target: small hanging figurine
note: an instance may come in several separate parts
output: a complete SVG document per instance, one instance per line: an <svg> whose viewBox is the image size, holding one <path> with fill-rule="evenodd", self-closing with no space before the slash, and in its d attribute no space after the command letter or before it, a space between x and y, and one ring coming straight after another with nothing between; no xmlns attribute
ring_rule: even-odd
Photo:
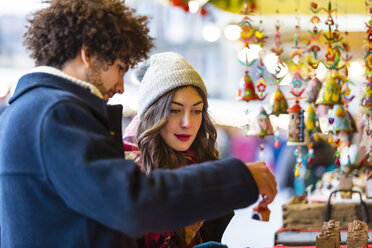
<svg viewBox="0 0 372 248"><path fill-rule="evenodd" d="M306 90L305 90L307 98L306 99L307 102L311 103L315 103L316 100L319 94L319 92L321 88L322 84L321 83L317 77L313 77L308 83Z"/></svg>
<svg viewBox="0 0 372 248"><path fill-rule="evenodd" d="M339 79L343 79L344 77L338 74L333 74L332 76L328 77L320 90L318 97L316 101L316 104L332 105L338 104L342 104L341 91L341 89L339 83Z"/></svg>
<svg viewBox="0 0 372 248"><path fill-rule="evenodd" d="M265 204L261 201L257 206L253 208L252 217L252 219L263 221L269 221L271 211L269 209L266 204Z"/></svg>
<svg viewBox="0 0 372 248"><path fill-rule="evenodd" d="M254 85L249 75L248 74L248 70L246 70L245 73L244 77L241 80L239 84L239 87L237 99L242 101L246 101L247 102L253 100L257 100L258 98L258 96L256 94Z"/></svg>
<svg viewBox="0 0 372 248"><path fill-rule="evenodd" d="M349 119L345 110L342 104L336 104L338 105L334 105L332 109L328 112L328 126L327 131L330 132L339 132L341 131L348 132L352 131L352 128Z"/></svg>
<svg viewBox="0 0 372 248"><path fill-rule="evenodd" d="M269 117L266 112L264 108L261 106L260 110L257 116L254 117L254 119L250 120L251 124L247 127L246 131L246 135L251 136L258 136L263 137L269 135L273 135L273 130Z"/></svg>
<svg viewBox="0 0 372 248"><path fill-rule="evenodd" d="M319 125L319 121L318 117L315 112L314 108L312 104L309 104L306 112L307 116L306 121L306 127L307 129L313 137L314 141L318 141L319 139L319 134L321 131Z"/></svg>

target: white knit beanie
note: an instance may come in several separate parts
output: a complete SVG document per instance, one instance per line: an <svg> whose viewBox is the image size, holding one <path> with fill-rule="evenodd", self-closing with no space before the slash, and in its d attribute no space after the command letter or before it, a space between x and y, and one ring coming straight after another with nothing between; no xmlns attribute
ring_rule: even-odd
<svg viewBox="0 0 372 248"><path fill-rule="evenodd" d="M138 80L141 82L139 90L138 115L141 119L141 117L153 103L166 93L180 86L195 86L200 88L204 93L207 98L207 90L200 76L186 60L179 54L172 52L165 52L163 53L158 53L153 55L147 60L139 64L139 65L135 73Z"/></svg>

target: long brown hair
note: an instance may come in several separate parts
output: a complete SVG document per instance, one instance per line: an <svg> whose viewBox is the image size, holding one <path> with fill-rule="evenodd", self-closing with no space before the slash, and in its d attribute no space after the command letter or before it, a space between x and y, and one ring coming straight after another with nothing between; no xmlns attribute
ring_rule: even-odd
<svg viewBox="0 0 372 248"><path fill-rule="evenodd" d="M153 104L148 109L141 117L141 121L138 128L136 137L138 145L142 155L142 171L148 174L154 169L158 168L169 169L178 168L187 164L188 162L183 152L176 151L169 147L160 135L161 128L165 126L169 117L172 100L177 90L186 86L181 86L166 93ZM199 87L192 86L198 93L202 97L204 104L202 112L202 122L199 130L191 148L197 157L199 162L218 159L218 152L215 146L217 134L216 130L207 111L208 105L207 99L203 91Z"/></svg>

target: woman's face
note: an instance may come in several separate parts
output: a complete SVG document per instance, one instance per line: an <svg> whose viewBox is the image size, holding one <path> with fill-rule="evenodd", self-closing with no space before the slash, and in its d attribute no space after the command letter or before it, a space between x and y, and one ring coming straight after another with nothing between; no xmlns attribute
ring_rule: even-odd
<svg viewBox="0 0 372 248"><path fill-rule="evenodd" d="M172 100L169 118L167 122L164 127L160 130L160 134L168 146L177 151L187 151L195 139L201 125L202 121L202 112L204 104L202 98L194 87L190 86L186 86L177 90Z"/></svg>

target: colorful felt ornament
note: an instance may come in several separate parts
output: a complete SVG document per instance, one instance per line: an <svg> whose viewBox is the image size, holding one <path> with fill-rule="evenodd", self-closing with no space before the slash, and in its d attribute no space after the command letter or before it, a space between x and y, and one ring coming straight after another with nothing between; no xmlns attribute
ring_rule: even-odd
<svg viewBox="0 0 372 248"><path fill-rule="evenodd" d="M310 134L314 136L314 140L317 141L318 139L318 133L322 132L321 131L319 125L319 121L318 117L315 112L314 107L312 104L309 104L306 113L306 127Z"/></svg>
<svg viewBox="0 0 372 248"><path fill-rule="evenodd" d="M327 128L327 132L333 132L333 133L342 131L346 132L350 132L353 131L352 127L350 123L350 120L342 104L336 104L338 105L334 105L332 109L328 112L328 120L329 120Z"/></svg>
<svg viewBox="0 0 372 248"><path fill-rule="evenodd" d="M289 121L288 138L288 142L303 142L304 140L304 112L301 108L296 100L296 104L287 110L289 114Z"/></svg>
<svg viewBox="0 0 372 248"><path fill-rule="evenodd" d="M258 114L251 115L251 119L249 120L249 124L246 128L246 132L245 134L249 136L259 136L263 137L269 135L273 135L273 129L269 117L266 112L262 105L258 113Z"/></svg>
<svg viewBox="0 0 372 248"><path fill-rule="evenodd" d="M305 91L306 95L306 101L310 103L314 103L316 100L318 96L322 85L318 78L314 77L307 83L307 86Z"/></svg>
<svg viewBox="0 0 372 248"><path fill-rule="evenodd" d="M365 88L362 93L362 96L360 105L365 108L371 112L372 112L372 81L368 82Z"/></svg>
<svg viewBox="0 0 372 248"><path fill-rule="evenodd" d="M338 74L333 74L333 75L327 78L325 83L322 86L319 93L318 97L316 101L316 104L323 104L327 105L342 104L341 91L338 80L339 76Z"/></svg>
<svg viewBox="0 0 372 248"><path fill-rule="evenodd" d="M246 70L244 75L239 84L239 87L237 99L242 101L246 101L247 102L253 100L257 100L258 98L258 97L255 92L255 88L253 83L249 75L248 74L248 70Z"/></svg>
<svg viewBox="0 0 372 248"><path fill-rule="evenodd" d="M278 86L274 94L273 102L272 106L272 110L271 114L277 116L278 116L281 114L287 114L288 104L286 98Z"/></svg>

